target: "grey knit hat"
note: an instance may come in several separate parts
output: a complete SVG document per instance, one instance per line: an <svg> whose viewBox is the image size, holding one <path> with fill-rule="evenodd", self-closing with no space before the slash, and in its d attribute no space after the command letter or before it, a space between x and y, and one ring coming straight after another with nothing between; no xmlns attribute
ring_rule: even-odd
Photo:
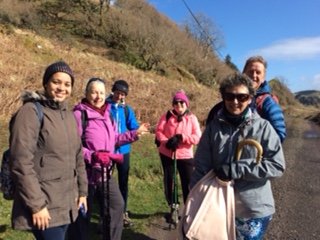
<svg viewBox="0 0 320 240"><path fill-rule="evenodd" d="M69 74L71 78L72 82L72 87L74 84L74 76L72 71L68 64L67 64L63 61L58 61L48 66L44 74L43 79L43 86L45 86L48 82L51 76L54 74L58 72L63 72Z"/></svg>

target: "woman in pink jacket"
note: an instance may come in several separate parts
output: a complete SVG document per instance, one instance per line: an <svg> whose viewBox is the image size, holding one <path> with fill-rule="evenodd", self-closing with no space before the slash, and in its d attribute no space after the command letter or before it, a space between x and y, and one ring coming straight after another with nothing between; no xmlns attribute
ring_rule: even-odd
<svg viewBox="0 0 320 240"><path fill-rule="evenodd" d="M172 102L173 109L168 111L161 116L156 128L156 137L158 144L158 148L164 173L164 191L167 202L170 207L173 203L173 182L174 160L175 158L177 161L177 169L180 176L184 202L186 201L189 191L189 184L194 165L193 159L194 155L193 146L198 144L201 134L201 129L197 117L189 111L189 100L184 91L180 89L174 96Z"/></svg>
<svg viewBox="0 0 320 240"><path fill-rule="evenodd" d="M120 145L138 140L138 136L148 131L149 124L143 122L138 129L130 131L120 134L116 131L116 127L110 113L110 105L105 102L106 95L105 84L104 80L97 78L91 78L87 84L85 92L86 96L74 109L74 113L78 127L78 131L82 139L83 149L83 153L85 161L89 185L88 188L89 193L88 198L88 211L86 215L85 221L78 218L76 224L72 226L69 232L69 238L82 240L89 239L88 232L89 221L92 213L93 202L96 197L99 204L101 216L107 216L107 220L108 230L104 225L102 231L112 240L120 240L123 228L123 214L124 202L118 186L116 182L111 175L111 171L113 167L113 163L121 163L122 159L122 154L114 154L116 145ZM102 176L102 166L106 167L109 174L108 187L103 189L102 182L106 180Z"/></svg>

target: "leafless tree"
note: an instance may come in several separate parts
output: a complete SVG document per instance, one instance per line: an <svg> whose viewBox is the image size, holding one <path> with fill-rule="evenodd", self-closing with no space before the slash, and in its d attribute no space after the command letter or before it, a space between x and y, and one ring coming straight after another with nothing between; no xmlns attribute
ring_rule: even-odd
<svg viewBox="0 0 320 240"><path fill-rule="evenodd" d="M193 15L185 21L183 27L187 33L191 35L195 39L196 39L203 51L204 58L207 58L210 52L214 52L219 51L223 44L223 38L222 34L215 24L211 18L202 13L198 13Z"/></svg>

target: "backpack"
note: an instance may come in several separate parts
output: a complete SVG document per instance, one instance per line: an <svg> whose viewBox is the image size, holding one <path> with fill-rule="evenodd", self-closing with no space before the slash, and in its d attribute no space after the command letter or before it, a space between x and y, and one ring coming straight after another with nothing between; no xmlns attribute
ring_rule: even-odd
<svg viewBox="0 0 320 240"><path fill-rule="evenodd" d="M279 104L279 99L277 96L270 93L263 93L255 98L255 102L254 105L258 113L261 115L262 109L263 104L266 97L271 96L274 101L278 104ZM221 108L223 107L223 100L212 107L209 113L206 122L206 124L207 126L210 122Z"/></svg>
<svg viewBox="0 0 320 240"><path fill-rule="evenodd" d="M166 122L168 122L168 121L172 115L172 113L169 109L166 114ZM155 138L154 143L155 143L157 147L159 147L161 143L156 137L155 135Z"/></svg>
<svg viewBox="0 0 320 240"><path fill-rule="evenodd" d="M264 93L256 97L255 101L256 107L257 110L260 115L261 115L262 109L263 104L265 99L269 96L271 96L274 101L278 104L279 104L279 98L277 96L270 93Z"/></svg>
<svg viewBox="0 0 320 240"><path fill-rule="evenodd" d="M6 149L3 153L1 165L0 180L1 186L0 188L3 193L3 198L7 200L13 200L15 188L11 173L10 166L10 149ZM35 104L38 118L42 128L44 116L42 106L39 102L32 102ZM14 114L10 121L9 125L11 126L13 123L15 115Z"/></svg>

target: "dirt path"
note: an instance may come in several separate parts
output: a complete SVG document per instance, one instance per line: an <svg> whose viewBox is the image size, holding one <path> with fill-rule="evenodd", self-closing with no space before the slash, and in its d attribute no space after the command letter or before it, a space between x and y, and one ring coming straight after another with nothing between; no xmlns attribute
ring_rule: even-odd
<svg viewBox="0 0 320 240"><path fill-rule="evenodd" d="M319 225L320 213L320 179L319 175L320 169L320 128L312 124L304 122L296 122L293 129L289 127L289 137L284 144L287 167L286 173L281 179L274 181L273 185L276 202L277 210L267 235L266 239L279 239L283 240L306 239L310 240L315 239L320 239L320 229ZM295 129L303 129L299 131Z"/></svg>
<svg viewBox="0 0 320 240"><path fill-rule="evenodd" d="M282 178L273 181L273 188L277 211L272 221L265 239L284 240L297 240L306 239L311 240L320 239L320 229L319 225L320 213L320 179L319 175L320 169L320 128L310 123L299 120L291 120L288 125L288 137L284 144L284 148L287 167L285 174ZM173 240L177 239L177 230L168 230L168 225L163 218L155 218L150 221L149 227L149 231L143 239L158 240Z"/></svg>

